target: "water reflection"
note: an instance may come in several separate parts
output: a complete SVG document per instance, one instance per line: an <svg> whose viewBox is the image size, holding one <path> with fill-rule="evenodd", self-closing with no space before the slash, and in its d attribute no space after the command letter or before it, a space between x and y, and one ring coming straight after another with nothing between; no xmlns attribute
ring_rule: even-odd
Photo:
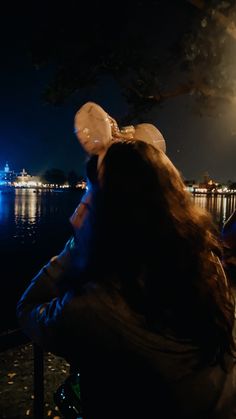
<svg viewBox="0 0 236 419"><path fill-rule="evenodd" d="M14 239L21 243L26 244L41 243L43 237L47 236L47 241L57 243L57 237L63 237L63 231L70 231L69 218L81 199L81 191L53 191L26 189L16 189L13 196L14 200L11 205L13 211L8 224L14 225Z"/></svg>
<svg viewBox="0 0 236 419"><path fill-rule="evenodd" d="M0 240L6 247L6 243L13 240L19 243L38 243L43 235L48 237L51 233L52 240L56 241L56 236L60 237L63 228L68 229L68 220L78 203L82 194L68 191L59 193L42 191L36 192L31 189L16 189L8 193L0 192ZM218 195L216 196L196 195L191 198L200 206L207 209L212 215L214 220L221 229L224 220L226 220L236 207L236 195L226 196Z"/></svg>
<svg viewBox="0 0 236 419"><path fill-rule="evenodd" d="M36 218L40 217L40 209L39 200L36 193L34 193L34 190L30 190L24 189L20 190L16 189L15 192L15 217L16 223L18 219L24 220L28 220L35 221Z"/></svg>
<svg viewBox="0 0 236 419"><path fill-rule="evenodd" d="M14 215L14 219L16 228L16 232L14 237L18 239L23 243L27 240L29 240L34 244L38 225L41 213L41 203L40 194L35 193L35 191L31 189L15 189Z"/></svg>
<svg viewBox="0 0 236 419"><path fill-rule="evenodd" d="M193 198L196 204L197 204L201 207L205 208L211 213L214 220L218 225L220 229L223 224L233 211L236 206L236 195L224 196L226 195L195 195Z"/></svg>

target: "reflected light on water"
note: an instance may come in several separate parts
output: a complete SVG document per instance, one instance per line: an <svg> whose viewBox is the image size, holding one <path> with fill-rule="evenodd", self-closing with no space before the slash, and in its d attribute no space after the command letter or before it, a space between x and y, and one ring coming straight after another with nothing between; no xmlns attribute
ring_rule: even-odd
<svg viewBox="0 0 236 419"><path fill-rule="evenodd" d="M211 214L214 220L218 225L221 228L223 224L233 211L234 211L236 203L236 195L211 195L207 196L202 194L201 196L196 194L193 198L194 202L199 206L208 210Z"/></svg>
<svg viewBox="0 0 236 419"><path fill-rule="evenodd" d="M33 190L29 190L25 189L19 190L15 189L15 205L14 209L15 215L16 224L18 220L25 221L35 221L40 215L40 206L37 197L36 193L33 192Z"/></svg>
<svg viewBox="0 0 236 419"><path fill-rule="evenodd" d="M225 198L222 202L222 224L224 224L227 218L227 205L226 200Z"/></svg>
<svg viewBox="0 0 236 419"><path fill-rule="evenodd" d="M38 220L40 219L41 209L40 200L38 195L33 190L21 189L21 190L15 189L14 217L16 228L16 233L15 238L20 238L23 243L26 239L30 239L34 243L33 237L36 233Z"/></svg>
<svg viewBox="0 0 236 419"><path fill-rule="evenodd" d="M80 200L81 195L68 192L57 193L52 191L48 192L44 191L39 191L36 193L34 189L16 189L8 193L0 191L0 237L5 246L7 241L10 243L11 238L16 240L19 244L29 244L38 243L42 236L42 232L48 231L49 232L56 228L59 237L63 234L62 229L70 234L68 228L68 224L69 217ZM221 228L226 219L228 218L236 207L236 195L211 195L209 196L201 194L197 195L191 197L197 205L208 210L211 214L216 224Z"/></svg>

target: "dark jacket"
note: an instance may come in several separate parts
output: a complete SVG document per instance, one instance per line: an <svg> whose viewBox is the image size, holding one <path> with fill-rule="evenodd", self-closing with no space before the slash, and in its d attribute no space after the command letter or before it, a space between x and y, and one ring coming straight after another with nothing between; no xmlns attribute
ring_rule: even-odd
<svg viewBox="0 0 236 419"><path fill-rule="evenodd" d="M65 250L46 265L33 280L18 303L17 310L19 321L25 333L43 348L65 358L71 364L73 369L79 370L81 375L81 392L85 419L113 419L188 418L227 419L236 418L236 363L230 356L226 357L227 373L218 365L201 367L199 348L193 345L191 341L178 339L152 332L147 327L144 317L140 315L134 315L118 292L111 294L92 282L75 293L72 289L60 294L58 285L71 263L72 257L70 243L66 244Z"/></svg>

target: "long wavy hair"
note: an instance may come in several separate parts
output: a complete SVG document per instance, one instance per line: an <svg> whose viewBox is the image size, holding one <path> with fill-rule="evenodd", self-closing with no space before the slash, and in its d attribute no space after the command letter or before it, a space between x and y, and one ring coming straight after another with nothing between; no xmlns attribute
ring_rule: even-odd
<svg viewBox="0 0 236 419"><path fill-rule="evenodd" d="M195 205L182 180L179 172L164 153L141 141L121 141L111 145L106 154L99 170L99 181L93 196L91 219L91 237L89 241L87 263L86 267L89 277L110 289L115 286L126 300L135 313L143 313L150 328L158 330L162 333L169 332L178 337L189 338L198 344L206 360L222 361L225 352L233 353L235 349L232 334L234 319L234 300L227 280L219 262L221 250L218 238L218 232L213 223L210 215L204 210Z"/></svg>

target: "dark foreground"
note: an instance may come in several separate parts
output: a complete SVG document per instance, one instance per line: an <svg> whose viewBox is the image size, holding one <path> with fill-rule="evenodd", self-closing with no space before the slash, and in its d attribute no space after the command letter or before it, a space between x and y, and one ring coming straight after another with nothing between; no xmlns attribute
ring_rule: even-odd
<svg viewBox="0 0 236 419"><path fill-rule="evenodd" d="M31 343L4 352L0 354L0 419L20 419L33 417L33 352ZM45 353L44 358L44 391L45 402L44 417L57 419L62 418L56 407L53 400L53 393L57 388L65 379L69 372L69 366L66 361L49 353Z"/></svg>
<svg viewBox="0 0 236 419"><path fill-rule="evenodd" d="M34 371L33 356L33 348L31 342L0 353L0 419L14 419L33 418L33 375ZM65 379L69 373L69 365L65 360L50 353L44 353L44 418L58 419L62 418L53 400L53 393ZM235 298L236 298L236 278L232 285Z"/></svg>

